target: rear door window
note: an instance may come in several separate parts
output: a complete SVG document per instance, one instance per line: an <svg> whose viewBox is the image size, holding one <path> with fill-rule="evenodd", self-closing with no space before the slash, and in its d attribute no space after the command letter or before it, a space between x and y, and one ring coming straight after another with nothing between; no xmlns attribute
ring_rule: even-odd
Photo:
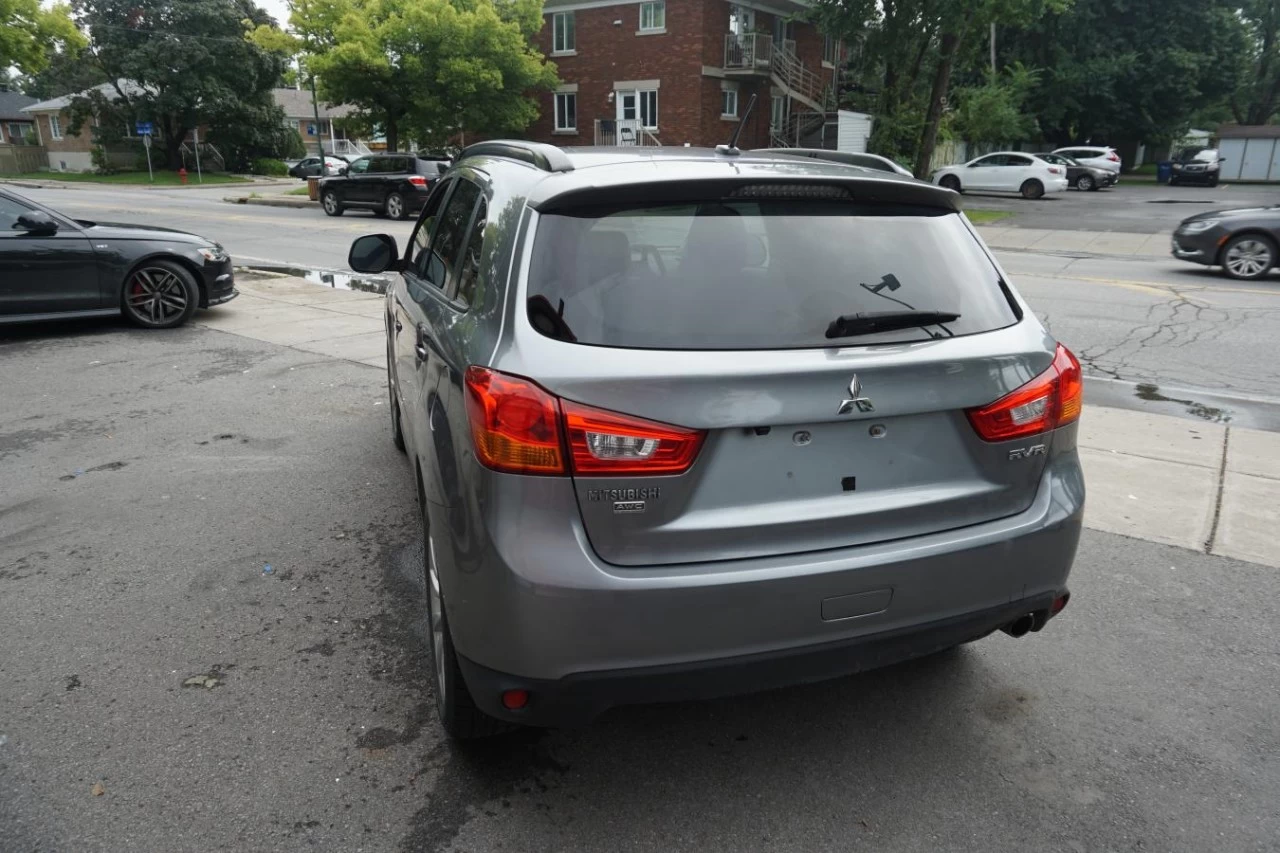
<svg viewBox="0 0 1280 853"><path fill-rule="evenodd" d="M480 196L480 187L466 180L457 180L455 188L437 217L429 249L415 260L415 268L421 269L422 278L451 295L458 259L475 204Z"/></svg>
<svg viewBox="0 0 1280 853"><path fill-rule="evenodd" d="M545 214L539 220L528 279L529 322L544 335L583 344L630 348L744 350L831 347L903 342L985 332L1013 324L1017 319L994 266L958 214L940 209L801 199L733 200L615 209L596 208ZM962 316L944 327L912 328L859 337L829 339L824 335L834 319L851 314L908 310L953 312Z"/></svg>

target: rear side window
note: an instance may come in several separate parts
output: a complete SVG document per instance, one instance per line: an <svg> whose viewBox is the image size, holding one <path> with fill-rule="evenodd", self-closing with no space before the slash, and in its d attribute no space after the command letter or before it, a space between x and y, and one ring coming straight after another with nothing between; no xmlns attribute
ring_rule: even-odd
<svg viewBox="0 0 1280 853"><path fill-rule="evenodd" d="M453 275L459 255L463 249L463 242L476 202L480 195L480 188L467 180L460 180L439 217L434 236L432 240L426 278L449 294L450 284L449 277Z"/></svg>
<svg viewBox="0 0 1280 853"><path fill-rule="evenodd" d="M583 344L630 348L704 350L816 348L927 340L934 336L978 334L1013 324L1017 319L994 266L957 214L937 209L809 200L727 201L639 208L582 210L542 215L538 224L528 282L528 315L533 326L547 336ZM910 310L952 312L962 316L943 327L914 328L832 340L824 336L832 321L844 315Z"/></svg>

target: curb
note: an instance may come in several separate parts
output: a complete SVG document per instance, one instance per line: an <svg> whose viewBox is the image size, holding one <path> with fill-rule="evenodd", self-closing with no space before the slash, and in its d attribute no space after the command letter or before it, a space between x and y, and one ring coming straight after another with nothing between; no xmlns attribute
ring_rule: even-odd
<svg viewBox="0 0 1280 853"><path fill-rule="evenodd" d="M300 197L276 198L266 197L261 198L239 197L224 197L223 201L230 204L255 205L273 207L294 208L299 209L317 207L318 203L312 201L308 198Z"/></svg>
<svg viewBox="0 0 1280 853"><path fill-rule="evenodd" d="M293 185L293 181L272 180L264 181L250 179L242 182L200 184L193 181L186 185L170 185L134 184L88 181L63 181L51 180L47 181L17 180L0 178L0 185L16 186L31 189L114 189L156 191L165 190L208 190L219 189L224 190L234 187L256 187Z"/></svg>

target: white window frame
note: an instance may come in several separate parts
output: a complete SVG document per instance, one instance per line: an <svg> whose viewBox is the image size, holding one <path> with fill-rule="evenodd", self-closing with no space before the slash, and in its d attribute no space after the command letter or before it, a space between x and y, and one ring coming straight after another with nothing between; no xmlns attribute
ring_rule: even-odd
<svg viewBox="0 0 1280 853"><path fill-rule="evenodd" d="M739 116L739 87L737 82L722 81L721 85L722 97L722 106L721 117L728 119L737 119ZM733 109L726 109L725 106L731 106Z"/></svg>
<svg viewBox="0 0 1280 853"><path fill-rule="evenodd" d="M654 131L658 130L658 114L659 108L657 88L637 90L637 112L641 122L641 126L646 130ZM650 98L652 103L652 110L646 110L646 102Z"/></svg>
<svg viewBox="0 0 1280 853"><path fill-rule="evenodd" d="M645 34L666 32L665 15L665 0L648 0L639 4L639 33ZM646 25L646 13L648 13L648 21Z"/></svg>
<svg viewBox="0 0 1280 853"><path fill-rule="evenodd" d="M776 129L781 128L786 121L786 105L784 96L779 94L772 94L770 104L771 129Z"/></svg>
<svg viewBox="0 0 1280 853"><path fill-rule="evenodd" d="M824 37L823 53L822 62L825 67L834 67L839 58L840 50L839 40L829 35Z"/></svg>
<svg viewBox="0 0 1280 853"><path fill-rule="evenodd" d="M51 135L51 139L60 141L63 137L59 114L55 113L50 113L48 117Z"/></svg>
<svg viewBox="0 0 1280 853"><path fill-rule="evenodd" d="M576 91L561 91L554 94L553 110L554 114L554 131L558 133L577 133L577 124ZM572 102L573 123L571 125L566 122L567 105Z"/></svg>
<svg viewBox="0 0 1280 853"><path fill-rule="evenodd" d="M576 54L576 29L575 12L574 11L552 13L552 25L553 35L552 56L572 55Z"/></svg>

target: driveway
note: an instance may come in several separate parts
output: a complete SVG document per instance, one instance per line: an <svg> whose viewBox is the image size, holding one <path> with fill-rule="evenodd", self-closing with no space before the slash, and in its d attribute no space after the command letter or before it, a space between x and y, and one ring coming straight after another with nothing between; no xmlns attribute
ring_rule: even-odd
<svg viewBox="0 0 1280 853"><path fill-rule="evenodd" d="M1184 218L1207 210L1277 204L1280 200L1280 187L1242 184L1224 184L1214 188L1191 186L1170 187L1149 182L1127 181L1123 181L1114 188L1092 192L1067 191L1050 195L1036 201L1028 201L1015 196L972 193L965 193L965 207L1014 212L1016 216L999 224L1026 228L1087 231L1111 231L1137 233L1154 233L1170 231Z"/></svg>

